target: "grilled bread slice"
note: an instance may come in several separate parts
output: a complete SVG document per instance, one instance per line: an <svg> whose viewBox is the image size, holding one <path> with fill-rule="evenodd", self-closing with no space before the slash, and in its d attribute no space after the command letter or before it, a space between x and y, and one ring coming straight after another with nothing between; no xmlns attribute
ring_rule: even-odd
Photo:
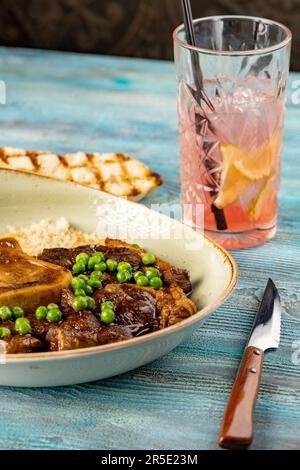
<svg viewBox="0 0 300 470"><path fill-rule="evenodd" d="M6 147L0 148L0 168L8 168L20 171L34 173L54 178L79 183L94 188L102 190L113 195L125 197L135 201L139 201L162 184L162 178L159 174L154 173L145 165L126 154L105 153L101 154L96 152L92 153L77 152L63 155L59 155L51 152L38 152L25 150L20 148Z"/></svg>

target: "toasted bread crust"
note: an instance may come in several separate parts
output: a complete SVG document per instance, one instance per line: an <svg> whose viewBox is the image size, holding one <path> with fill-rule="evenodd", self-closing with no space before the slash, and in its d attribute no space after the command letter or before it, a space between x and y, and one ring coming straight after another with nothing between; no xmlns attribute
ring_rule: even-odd
<svg viewBox="0 0 300 470"><path fill-rule="evenodd" d="M0 167L13 169L24 172L28 172L82 184L118 196L126 197L137 202L161 185L163 181L161 176L153 172L145 165L141 162L136 160L127 154L115 153L110 153L101 154L96 152L92 153L79 152L61 155L51 152L39 152L9 147L2 147L0 150Z"/></svg>

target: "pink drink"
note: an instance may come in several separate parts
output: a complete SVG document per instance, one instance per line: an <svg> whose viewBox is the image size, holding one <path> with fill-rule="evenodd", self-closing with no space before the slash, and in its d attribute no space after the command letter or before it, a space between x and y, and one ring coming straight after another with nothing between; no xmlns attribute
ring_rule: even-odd
<svg viewBox="0 0 300 470"><path fill-rule="evenodd" d="M242 248L257 245L273 237L276 231L276 221L280 175L280 167L283 133L284 107L288 78L291 41L291 32L283 25L264 18L236 16L214 16L193 20L196 47L188 43L184 25L179 26L174 32L174 52L178 85L178 103L181 163L181 177L183 212L185 221L201 229L224 246L230 248ZM204 225L199 216L202 208L204 213Z"/></svg>
<svg viewBox="0 0 300 470"><path fill-rule="evenodd" d="M272 237L276 228L277 198L279 186L284 110L284 97L276 98L268 94L268 82L266 78L264 90L256 91L250 78L243 86L236 86L233 93L228 92L213 100L214 112L206 107L202 110L192 96L185 83L179 84L179 120L180 136L182 200L183 204L204 204L204 224L206 231L217 231L216 212L225 218L227 228L213 235L227 247L243 247L258 244ZM245 232L242 240L233 236ZM227 239L225 233L230 233L231 237ZM195 219L187 222L195 224Z"/></svg>

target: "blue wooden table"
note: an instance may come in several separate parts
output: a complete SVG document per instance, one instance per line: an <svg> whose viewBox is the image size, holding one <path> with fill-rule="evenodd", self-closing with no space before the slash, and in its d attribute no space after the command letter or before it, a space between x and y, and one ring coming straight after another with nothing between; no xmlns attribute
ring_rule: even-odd
<svg viewBox="0 0 300 470"><path fill-rule="evenodd" d="M292 104L290 96L287 112L278 234L274 240L261 247L233 253L240 269L240 279L233 295L188 341L158 361L119 377L84 385L47 389L32 389L0 388L1 417L0 449L215 449L222 415L260 297L268 276L272 277L280 289L283 302L283 323L280 349L267 355L256 412L256 431L253 449L300 448L300 186L299 174L300 124L300 105ZM144 203L179 202L179 182L178 146L174 67L172 63L23 50L0 49L0 79L5 81L7 89L7 104L0 107L0 145L68 152L77 150L111 152L125 151L140 159L164 176L165 184ZM300 77L292 74L291 82ZM293 99L297 103L297 91Z"/></svg>

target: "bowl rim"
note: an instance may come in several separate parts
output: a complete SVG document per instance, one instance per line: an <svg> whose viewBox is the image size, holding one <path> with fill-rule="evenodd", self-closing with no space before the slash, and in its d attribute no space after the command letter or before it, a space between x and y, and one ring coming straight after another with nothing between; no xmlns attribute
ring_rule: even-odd
<svg viewBox="0 0 300 470"><path fill-rule="evenodd" d="M219 307L229 296L235 288L238 278L238 268L234 259L230 253L211 238L204 234L202 234L193 228L189 227L192 230L200 237L203 237L212 247L220 252L224 259L224 263L227 263L230 269L230 279L226 288L218 298L212 303L200 310L190 317L176 324L154 332L138 337L105 345L100 345L89 347L70 350L27 353L2 354L2 366L6 363L41 361L45 361L61 359L70 359L79 356L84 356L105 353L111 351L133 347L182 330L203 319ZM118 199L118 197L104 192L95 188L90 188L74 182L68 182L43 175L37 175L29 172L3 168L1 168L0 173L5 172L10 172L20 175L20 174L39 179L47 179L58 183L71 185L87 191L88 192L92 190L102 194L109 198ZM165 214L159 213L138 202L127 200L128 204L136 204L144 210L158 213L160 217L170 220ZM184 223L176 219L171 219L173 222L185 225Z"/></svg>

